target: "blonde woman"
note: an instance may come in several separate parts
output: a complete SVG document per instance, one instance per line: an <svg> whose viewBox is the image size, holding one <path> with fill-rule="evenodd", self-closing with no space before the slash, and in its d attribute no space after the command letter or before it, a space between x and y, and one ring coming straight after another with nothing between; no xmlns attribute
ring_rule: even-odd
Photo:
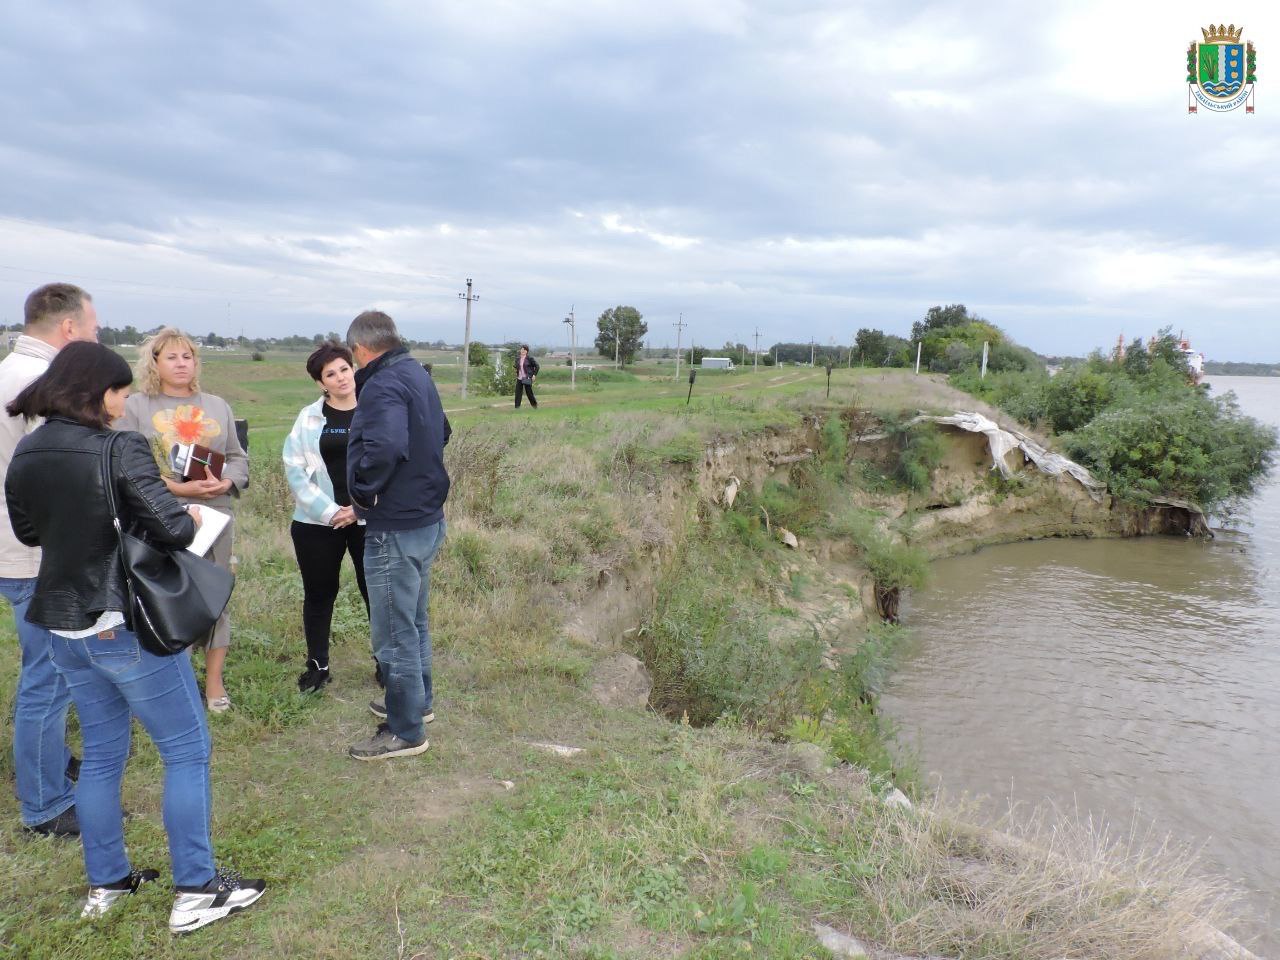
<svg viewBox="0 0 1280 960"><path fill-rule="evenodd" d="M201 391L199 382L200 362L195 342L179 329L165 327L150 337L140 346L136 374L137 391L127 399L124 415L114 423L115 429L139 431L150 440L166 487L184 504L203 505L230 514L233 501L248 484L248 457L239 443L230 406L222 398ZM205 649L206 680L205 693L208 709L216 714L228 710L232 704L224 686L223 669L231 637L228 614L222 614ZM172 460L177 446L196 443L226 456L221 480L184 480ZM210 549L208 557L221 566L229 567L232 555L233 525L229 524Z"/></svg>

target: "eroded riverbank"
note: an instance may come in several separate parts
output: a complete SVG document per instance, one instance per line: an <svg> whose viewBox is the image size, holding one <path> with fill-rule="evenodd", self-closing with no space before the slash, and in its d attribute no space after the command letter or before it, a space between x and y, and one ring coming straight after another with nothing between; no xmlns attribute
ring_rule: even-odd
<svg viewBox="0 0 1280 960"><path fill-rule="evenodd" d="M1063 810L1106 817L1119 832L1139 828L1202 848L1206 870L1232 877L1246 892L1246 908L1261 919L1240 929L1270 955L1279 949L1280 879L1273 856L1280 830L1274 798L1280 793L1275 690L1280 680L1280 484L1273 482L1251 503L1247 525L1209 541L1180 538L1032 543L998 547L934 564L931 584L903 604L912 642L885 695L885 708L918 752L923 771L938 776L946 790L987 796L987 814L1002 813L1010 799L1023 804L1052 803ZM1214 385L1238 389L1245 411L1276 423L1280 382L1234 378Z"/></svg>

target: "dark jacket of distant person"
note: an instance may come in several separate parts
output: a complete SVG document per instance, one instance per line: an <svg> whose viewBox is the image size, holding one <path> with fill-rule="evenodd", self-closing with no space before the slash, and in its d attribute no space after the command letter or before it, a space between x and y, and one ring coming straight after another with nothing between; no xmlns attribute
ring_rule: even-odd
<svg viewBox="0 0 1280 960"><path fill-rule="evenodd" d="M525 375L522 382L530 383L533 377L537 376L540 370L540 365L530 352L524 357L525 363ZM520 359L518 355L514 362L514 366L517 379L520 379Z"/></svg>

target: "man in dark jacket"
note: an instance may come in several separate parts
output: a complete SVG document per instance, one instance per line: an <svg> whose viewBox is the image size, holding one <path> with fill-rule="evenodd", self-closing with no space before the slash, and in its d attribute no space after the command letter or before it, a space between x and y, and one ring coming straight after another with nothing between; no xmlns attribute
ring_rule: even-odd
<svg viewBox="0 0 1280 960"><path fill-rule="evenodd" d="M433 722L432 652L428 623L429 568L445 537L444 505L450 484L442 452L451 432L434 383L422 366L412 360L388 314L369 310L355 318L347 332L347 343L361 369L356 376L358 402L349 432L347 466L348 488L356 515L366 523L364 566L370 601L370 621L373 649L386 685L384 701L369 704L375 714L386 719L370 739L353 745L348 752L357 760L376 760L420 754L429 748L423 724Z"/></svg>

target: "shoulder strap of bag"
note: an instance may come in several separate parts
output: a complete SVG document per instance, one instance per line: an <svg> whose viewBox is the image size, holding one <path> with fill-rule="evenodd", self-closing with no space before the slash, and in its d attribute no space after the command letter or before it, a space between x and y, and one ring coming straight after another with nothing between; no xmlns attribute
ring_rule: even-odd
<svg viewBox="0 0 1280 960"><path fill-rule="evenodd" d="M120 519L116 493L116 487L112 469L112 454L115 443L122 436L119 432L111 430L104 444L101 461L101 471L107 506L116 532L117 547L129 604L128 617L132 623L132 613L138 607L127 556L124 547L124 535Z"/></svg>
<svg viewBox="0 0 1280 960"><path fill-rule="evenodd" d="M103 486L106 498L108 511L112 518L119 540L122 533L122 529L119 519L115 485L112 473L111 464L113 448L120 434L112 430L104 442L100 464Z"/></svg>

